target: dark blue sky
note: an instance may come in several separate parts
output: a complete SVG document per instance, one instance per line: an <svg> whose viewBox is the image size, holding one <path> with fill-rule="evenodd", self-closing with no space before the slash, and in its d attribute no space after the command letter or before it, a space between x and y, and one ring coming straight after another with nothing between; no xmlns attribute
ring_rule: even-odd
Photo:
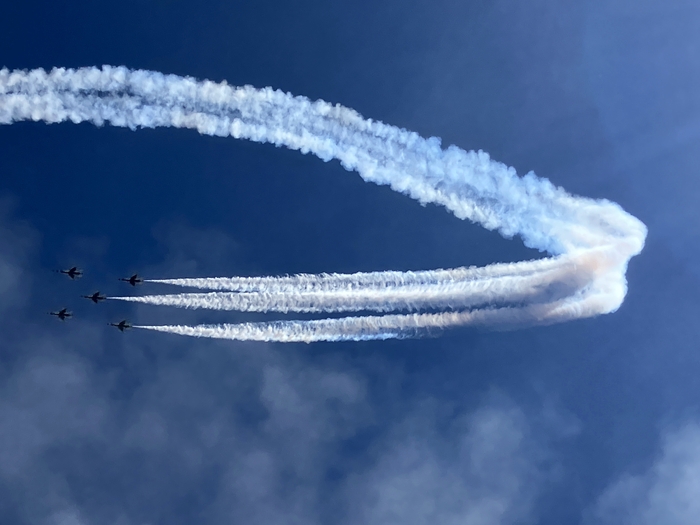
<svg viewBox="0 0 700 525"><path fill-rule="evenodd" d="M139 332L120 334L105 324L123 317L146 323L247 320L263 316L185 312L107 303L96 308L77 297L82 293L124 291L115 278L137 270L146 277L256 275L307 272L435 268L522 260L538 254L433 206L424 206L330 163L281 148L169 129L132 131L87 125L22 123L0 127L0 376L0 520L10 524L344 523L418 524L565 523L694 524L700 509L690 494L700 481L700 396L698 227L700 108L700 6L692 0L583 2L505 1L207 2L157 0L101 5L92 3L18 2L4 6L0 67L23 68L111 64L279 89L352 107L364 115L469 149L481 149L523 173L532 170L577 195L614 200L649 226L648 246L629 264L629 295L618 313L562 325L504 333L459 329L431 339L338 344L286 345L201 341ZM75 264L85 267L85 278L73 284L50 270ZM66 305L77 317L63 325L44 313Z"/></svg>

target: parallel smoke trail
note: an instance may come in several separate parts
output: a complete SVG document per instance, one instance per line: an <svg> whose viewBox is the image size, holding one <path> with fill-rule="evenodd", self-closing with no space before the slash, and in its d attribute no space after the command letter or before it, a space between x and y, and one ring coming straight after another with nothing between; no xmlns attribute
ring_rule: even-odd
<svg viewBox="0 0 700 525"><path fill-rule="evenodd" d="M537 304L519 308L484 309L461 312L448 312L433 314L388 315L305 321L286 321L194 326L134 326L138 328L187 336L249 341L301 342L378 340L418 336L431 329L441 329L457 326L489 326L501 329L509 329L524 325L545 324L584 317L591 311L600 308L601 297L589 295L575 301L564 300L546 304Z"/></svg>
<svg viewBox="0 0 700 525"><path fill-rule="evenodd" d="M274 312L332 313L358 311L390 312L395 311L416 311L428 309L461 309L484 305L494 305L506 303L542 303L568 296L592 282L595 275L571 263L565 264L560 260L559 267L526 275L509 275L461 281L444 281L435 283L374 288L370 287L356 288L337 287L331 290L288 289L283 291L190 293L124 297L113 297L109 299L164 306L172 306L195 309L231 310L251 312Z"/></svg>
<svg viewBox="0 0 700 525"><path fill-rule="evenodd" d="M339 290L339 289L352 290L366 288L383 288L414 285L422 285L453 282L459 282L518 275L523 276L556 268L565 261L566 257L552 258L528 261L525 269L521 263L498 263L483 267L466 267L442 270L361 272L350 274L329 273L325 274L298 274L290 276L272 277L232 277L161 279L146 280L144 282L210 290L245 292L256 292L260 291L285 293L291 291L305 292Z"/></svg>
<svg viewBox="0 0 700 525"><path fill-rule="evenodd" d="M130 299L184 306L309 312L418 310L430 308L483 308L467 311L251 324L193 327L144 327L199 336L281 341L312 341L403 337L426 329L471 324L499 327L546 324L612 312L620 306L626 292L625 270L629 259L642 250L647 228L613 202L575 197L530 173L518 178L514 169L491 160L485 152L466 152L452 145L443 151L437 138L424 139L415 133L364 118L350 109L265 88L237 87L152 72L105 66L98 68L16 71L0 70L0 123L29 120L107 123L131 128L169 126L197 129L200 133L269 142L316 155L324 160L338 159L346 169L357 171L365 180L389 186L422 202L441 204L460 218L472 220L507 237L519 235L527 246L551 253L555 258L479 268L410 272L304 275L282 277L162 280L157 282L246 294L182 294Z"/></svg>

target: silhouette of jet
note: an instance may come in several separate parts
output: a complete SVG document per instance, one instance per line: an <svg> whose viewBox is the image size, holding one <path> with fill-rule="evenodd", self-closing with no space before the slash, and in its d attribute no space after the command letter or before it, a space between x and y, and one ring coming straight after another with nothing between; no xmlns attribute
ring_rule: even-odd
<svg viewBox="0 0 700 525"><path fill-rule="evenodd" d="M143 283L143 279L139 277L138 276L137 274L133 274L131 277L127 278L121 278L118 280L122 281L127 282L133 286Z"/></svg>
<svg viewBox="0 0 700 525"><path fill-rule="evenodd" d="M118 328L122 333L126 329L128 329L132 327L126 320L123 320L118 323L109 323L110 326L114 326Z"/></svg>
<svg viewBox="0 0 700 525"><path fill-rule="evenodd" d="M101 295L99 291L97 291L90 295L83 295L80 297L86 298L92 300L95 304L106 299L106 296L102 295Z"/></svg>
<svg viewBox="0 0 700 525"><path fill-rule="evenodd" d="M67 275L73 280L77 278L79 278L83 275L83 271L80 269L74 266L66 270L60 269L62 270L56 270L56 273L59 273Z"/></svg>
<svg viewBox="0 0 700 525"><path fill-rule="evenodd" d="M57 316L60 320L65 321L65 319L72 317L72 313L68 312L66 308L64 308L56 312L49 312L50 316L51 315Z"/></svg>

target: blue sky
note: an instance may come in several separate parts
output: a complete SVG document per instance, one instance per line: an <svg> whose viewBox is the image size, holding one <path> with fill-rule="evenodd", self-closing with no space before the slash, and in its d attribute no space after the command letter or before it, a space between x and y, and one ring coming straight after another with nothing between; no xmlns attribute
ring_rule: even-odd
<svg viewBox="0 0 700 525"><path fill-rule="evenodd" d="M77 297L82 293L124 291L115 278L137 271L148 277L435 268L522 260L535 255L517 240L510 240L347 173L340 165L271 146L169 129L137 131L87 125L20 123L0 128L0 429L0 512L4 523L78 524L209 523L514 523L694 524L700 445L698 326L699 305L697 143L700 132L698 5L694 1L511 2L211 2L204 6L181 0L96 5L22 2L6 6L0 44L3 67L18 68L112 64L280 89L353 107L364 115L469 149L483 149L523 173L531 170L576 194L615 200L650 227L646 249L630 262L628 298L616 314L561 325L502 333L460 328L430 339L338 344L286 345L202 341L144 333L119 334L105 323L124 317L146 323L256 319L252 315L188 312L108 303L96 307ZM50 270L76 263L87 269L85 278L73 284ZM62 325L44 312L66 305L77 318Z"/></svg>

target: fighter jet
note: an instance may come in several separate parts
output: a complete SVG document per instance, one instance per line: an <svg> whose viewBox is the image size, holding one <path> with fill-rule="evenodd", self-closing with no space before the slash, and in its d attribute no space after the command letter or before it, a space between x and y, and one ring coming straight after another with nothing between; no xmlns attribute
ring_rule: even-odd
<svg viewBox="0 0 700 525"><path fill-rule="evenodd" d="M49 312L50 316L51 315L57 316L60 320L65 321L66 318L68 318L72 317L72 313L68 312L66 308L64 308L56 312Z"/></svg>
<svg viewBox="0 0 700 525"><path fill-rule="evenodd" d="M123 320L118 323L109 323L110 326L114 326L118 328L122 333L126 329L128 329L132 327L126 320Z"/></svg>
<svg viewBox="0 0 700 525"><path fill-rule="evenodd" d="M79 278L83 275L83 271L80 269L74 266L66 270L60 269L62 270L56 270L56 273L59 273L67 275L73 280L77 278Z"/></svg>
<svg viewBox="0 0 700 525"><path fill-rule="evenodd" d="M143 279L139 277L138 276L137 274L133 274L131 277L127 278L121 278L118 280L130 283L133 286L143 283Z"/></svg>
<svg viewBox="0 0 700 525"><path fill-rule="evenodd" d="M106 296L102 295L101 295L99 291L97 291L90 295L83 295L80 297L86 298L92 300L95 304L106 299Z"/></svg>

